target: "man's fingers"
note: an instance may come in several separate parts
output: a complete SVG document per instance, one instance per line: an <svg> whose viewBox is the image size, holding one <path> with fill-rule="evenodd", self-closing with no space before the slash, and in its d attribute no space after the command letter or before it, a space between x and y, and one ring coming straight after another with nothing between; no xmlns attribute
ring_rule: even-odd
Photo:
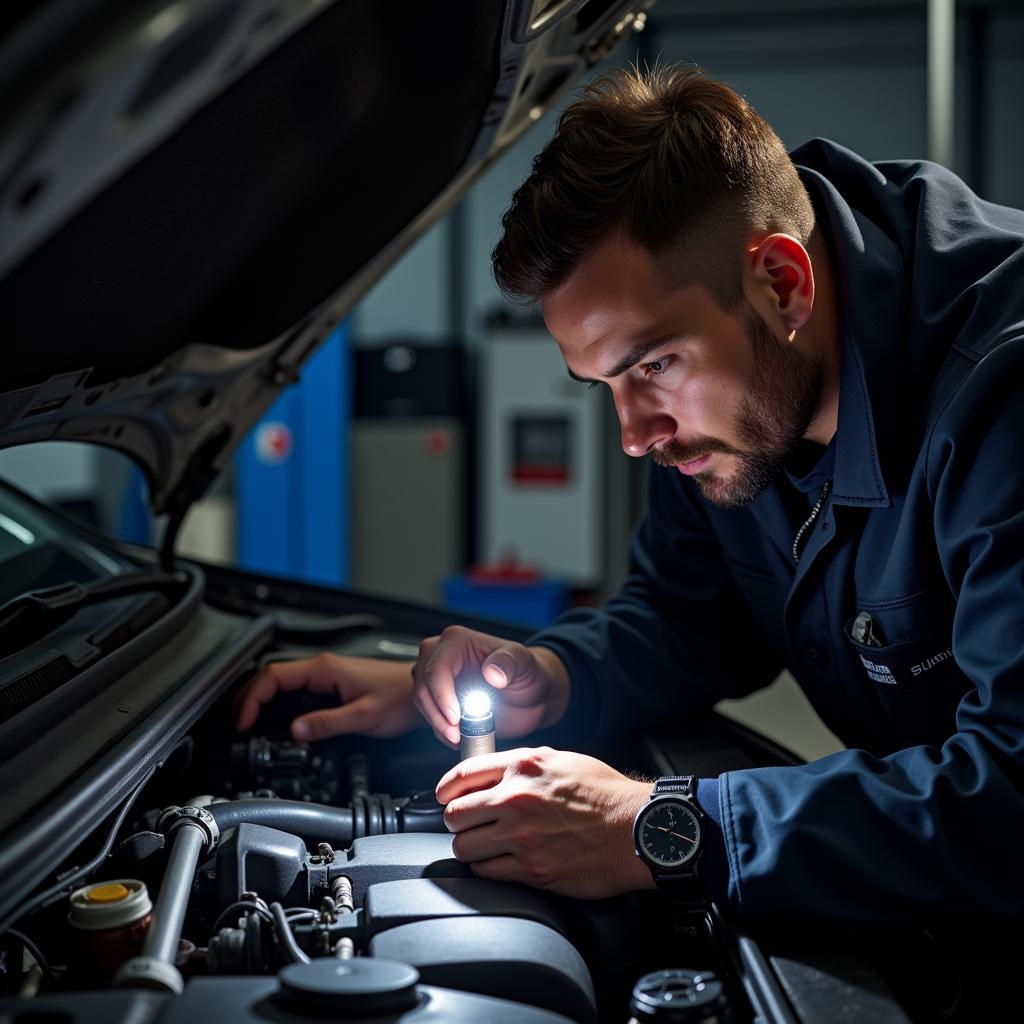
<svg viewBox="0 0 1024 1024"><path fill-rule="evenodd" d="M236 728L242 732L252 727L258 717L261 706L269 701L278 691L279 686L275 675L272 670L274 666L268 666L241 692L236 711Z"/></svg>
<svg viewBox="0 0 1024 1024"><path fill-rule="evenodd" d="M335 708L314 711L298 717L292 722L291 731L293 738L299 741L315 741L342 734L371 732L379 723L379 708L371 698L361 697L348 704Z"/></svg>
<svg viewBox="0 0 1024 1024"><path fill-rule="evenodd" d="M537 664L532 652L520 643L507 643L491 652L482 663L482 673L489 683L499 689L518 682L532 681L537 674Z"/></svg>
<svg viewBox="0 0 1024 1024"><path fill-rule="evenodd" d="M497 648L484 659L481 670L487 682L499 689L518 683L523 684L533 683L536 679L538 667L533 652L520 643L508 643Z"/></svg>
<svg viewBox="0 0 1024 1024"><path fill-rule="evenodd" d="M515 857L509 854L502 854L486 860L470 864L470 869L478 876L493 880L515 882L525 881L527 872L523 865L518 862Z"/></svg>
<svg viewBox="0 0 1024 1024"><path fill-rule="evenodd" d="M509 765L518 751L506 751L475 756L461 762L448 771L438 783L435 791L437 800L444 804L467 793L489 788L502 779Z"/></svg>
<svg viewBox="0 0 1024 1024"><path fill-rule="evenodd" d="M236 717L236 726L241 732L251 728L256 722L261 707L272 699L277 693L305 689L319 694L339 690L339 670L329 657L322 657L271 663L256 677L250 682L242 694Z"/></svg>
<svg viewBox="0 0 1024 1024"><path fill-rule="evenodd" d="M418 682L429 691L435 704L449 725L458 727L460 711L455 689L455 674L457 670L444 656L444 648L439 648L439 651L421 663L417 663L417 667L414 671L414 676L419 673Z"/></svg>
<svg viewBox="0 0 1024 1024"><path fill-rule="evenodd" d="M452 848L456 859L463 863L473 863L485 861L510 852L510 845L507 837L503 837L499 826L495 824L487 824L456 835L453 841Z"/></svg>
<svg viewBox="0 0 1024 1024"><path fill-rule="evenodd" d="M488 656L484 661L481 668L482 675L489 684L499 689L504 688L517 674L518 667L514 653L509 648L499 648Z"/></svg>
<svg viewBox="0 0 1024 1024"><path fill-rule="evenodd" d="M494 650L483 662L481 670L484 678L489 684L502 692L502 702L511 707L525 707L544 702L547 686L544 671L533 650L517 643L510 643Z"/></svg>
<svg viewBox="0 0 1024 1024"><path fill-rule="evenodd" d="M445 807L444 820L447 827L451 832L458 833L496 821L498 817L498 810L494 805L497 786L481 789L450 800Z"/></svg>
<svg viewBox="0 0 1024 1024"><path fill-rule="evenodd" d="M430 726L439 740L449 746L454 748L458 746L459 740L459 731L457 727L452 727L438 707L429 689L422 685L417 684L414 689L413 703ZM415 669L413 673L415 679Z"/></svg>

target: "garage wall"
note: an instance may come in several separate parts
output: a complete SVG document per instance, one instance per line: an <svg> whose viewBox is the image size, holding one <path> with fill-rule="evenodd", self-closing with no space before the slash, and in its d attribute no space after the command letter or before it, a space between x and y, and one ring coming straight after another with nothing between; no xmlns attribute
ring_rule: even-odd
<svg viewBox="0 0 1024 1024"><path fill-rule="evenodd" d="M989 19L984 29L985 60L979 76L981 96L979 113L984 141L985 165L978 187L980 193L996 202L1024 208L1024 118L1021 111L1021 98L1024 94L1024 5L1017 0Z"/></svg>
<svg viewBox="0 0 1024 1024"><path fill-rule="evenodd" d="M835 140L871 159L912 158L926 156L926 62L925 3L894 0L796 0L770 4L753 0L660 0L651 10L648 30L614 54L616 63L653 60L693 62L740 90L773 125L790 148L818 134ZM1024 142L1018 98L1024 94L1024 6L1018 2L970 3L961 0L959 7L955 168L987 199L1024 207ZM426 340L448 334L452 326L447 305L450 241L445 223L430 231L380 283L361 305L356 326L361 343L369 344L397 333L411 333ZM490 278L489 255L498 237L500 217L513 191L528 174L532 158L550 136L557 115L553 113L533 126L481 180L463 202L466 227L465 258L454 271L463 275L471 342L479 336L484 317L501 300Z"/></svg>

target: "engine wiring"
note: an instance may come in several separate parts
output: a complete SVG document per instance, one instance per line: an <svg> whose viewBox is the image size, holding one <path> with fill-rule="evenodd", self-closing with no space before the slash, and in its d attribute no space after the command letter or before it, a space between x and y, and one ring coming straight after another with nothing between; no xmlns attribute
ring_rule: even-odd
<svg viewBox="0 0 1024 1024"><path fill-rule="evenodd" d="M269 908L277 927L277 934L287 952L294 962L309 963L311 959L299 946L294 936L282 905L276 901L271 903Z"/></svg>
<svg viewBox="0 0 1024 1024"><path fill-rule="evenodd" d="M227 924L229 916L234 913L248 914L255 913L273 927L275 923L272 915L266 904L262 899L256 900L237 900L221 911L210 930L214 935Z"/></svg>

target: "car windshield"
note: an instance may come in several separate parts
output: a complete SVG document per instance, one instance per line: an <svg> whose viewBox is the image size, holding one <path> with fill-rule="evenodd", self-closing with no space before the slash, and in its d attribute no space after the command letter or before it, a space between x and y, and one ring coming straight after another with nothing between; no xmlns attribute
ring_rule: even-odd
<svg viewBox="0 0 1024 1024"><path fill-rule="evenodd" d="M124 568L121 564L89 543L70 527L7 489L0 487L0 606L27 592L70 582L83 582L117 574Z"/></svg>

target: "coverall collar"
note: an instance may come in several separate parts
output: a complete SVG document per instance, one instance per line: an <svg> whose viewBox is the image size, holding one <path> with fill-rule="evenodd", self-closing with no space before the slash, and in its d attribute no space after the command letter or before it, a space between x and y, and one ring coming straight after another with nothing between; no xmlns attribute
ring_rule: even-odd
<svg viewBox="0 0 1024 1024"><path fill-rule="evenodd" d="M889 507L891 502L882 471L886 453L899 439L892 433L900 426L895 415L903 363L904 285L902 274L892 274L892 267L902 265L898 247L867 217L851 207L828 178L815 169L801 165L795 154L799 174L814 198L817 215L834 258L843 333L843 347L832 498L835 504L865 507Z"/></svg>

